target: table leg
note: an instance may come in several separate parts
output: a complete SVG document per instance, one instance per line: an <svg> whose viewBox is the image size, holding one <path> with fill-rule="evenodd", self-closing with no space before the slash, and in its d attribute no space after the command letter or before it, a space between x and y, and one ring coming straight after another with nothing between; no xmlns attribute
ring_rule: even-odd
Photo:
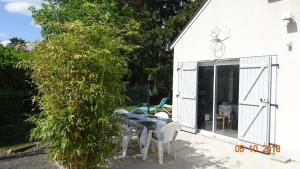
<svg viewBox="0 0 300 169"><path fill-rule="evenodd" d="M223 123L222 130L224 130L225 126L225 117L221 118L223 119Z"/></svg>

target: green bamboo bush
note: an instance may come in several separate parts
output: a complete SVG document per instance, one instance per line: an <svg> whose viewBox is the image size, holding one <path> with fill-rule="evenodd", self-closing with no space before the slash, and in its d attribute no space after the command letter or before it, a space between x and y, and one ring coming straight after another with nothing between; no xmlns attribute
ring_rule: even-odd
<svg viewBox="0 0 300 169"><path fill-rule="evenodd" d="M36 46L29 61L22 63L26 67L32 69L32 76L33 82L37 87L40 95L35 98L39 105L42 112L38 115L29 118L37 126L32 130L31 137L34 140L38 140L47 143L49 156L60 162L67 168L77 169L96 168L104 164L105 159L115 148L113 138L118 135L118 120L111 115L115 108L123 103L124 97L121 93L124 88L124 84L121 79L128 73L126 57L123 57L135 47L128 45L120 35L124 33L125 25L122 31L111 24L99 24L88 26L84 26L80 21L75 21L56 25L56 29L60 31L60 34L50 35Z"/></svg>

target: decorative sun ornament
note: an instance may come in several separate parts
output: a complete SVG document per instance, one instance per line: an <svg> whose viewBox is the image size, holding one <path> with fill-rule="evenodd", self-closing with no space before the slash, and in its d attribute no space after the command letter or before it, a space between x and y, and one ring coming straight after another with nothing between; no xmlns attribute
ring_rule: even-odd
<svg viewBox="0 0 300 169"><path fill-rule="evenodd" d="M220 26L215 26L212 30L210 35L211 37L211 41L216 41L220 42L220 41L222 42L226 40L230 37L230 30L229 28L225 26L219 27Z"/></svg>
<svg viewBox="0 0 300 169"><path fill-rule="evenodd" d="M212 30L210 34L212 44L211 45L211 49L213 52L215 57L219 58L223 56L225 53L225 46L223 42L229 38L230 36L230 30L229 28L225 26L219 27L220 26L215 26Z"/></svg>

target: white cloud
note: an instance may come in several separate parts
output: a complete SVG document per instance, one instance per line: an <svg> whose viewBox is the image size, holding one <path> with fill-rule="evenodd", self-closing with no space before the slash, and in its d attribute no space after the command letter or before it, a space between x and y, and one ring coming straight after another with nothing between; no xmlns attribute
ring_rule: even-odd
<svg viewBox="0 0 300 169"><path fill-rule="evenodd" d="M8 43L10 43L10 40L2 40L4 41L0 41L0 44L4 45L2 46L7 46Z"/></svg>
<svg viewBox="0 0 300 169"><path fill-rule="evenodd" d="M9 12L14 13L25 15L31 15L31 12L27 9L31 6L34 6L38 8L39 8L42 2L42 0L0 0L1 1L5 3L4 8L6 10Z"/></svg>
<svg viewBox="0 0 300 169"><path fill-rule="evenodd" d="M10 42L8 35L4 33L0 32L0 44L1 44L5 46Z"/></svg>
<svg viewBox="0 0 300 169"><path fill-rule="evenodd" d="M30 11L28 9L30 5L31 4L29 4L26 2L10 2L12 3L7 3L4 8L8 11L12 13L16 13L26 15L31 15Z"/></svg>

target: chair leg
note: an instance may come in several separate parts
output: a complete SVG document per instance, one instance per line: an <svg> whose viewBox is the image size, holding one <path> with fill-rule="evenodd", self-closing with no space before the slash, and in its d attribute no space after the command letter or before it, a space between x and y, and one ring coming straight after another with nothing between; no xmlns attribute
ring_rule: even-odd
<svg viewBox="0 0 300 169"><path fill-rule="evenodd" d="M122 156L121 154L122 158L125 158L127 153L128 144L129 140L129 136L123 136L122 139Z"/></svg>
<svg viewBox="0 0 300 169"><path fill-rule="evenodd" d="M172 144L171 142L173 151L175 161L176 159L176 154L175 150L174 141L172 141Z"/></svg>
<svg viewBox="0 0 300 169"><path fill-rule="evenodd" d="M151 145L151 152L155 152L155 142L152 142Z"/></svg>
<svg viewBox="0 0 300 169"><path fill-rule="evenodd" d="M160 141L158 143L158 152L159 160L159 164L163 164L163 145L164 143Z"/></svg>
<svg viewBox="0 0 300 169"><path fill-rule="evenodd" d="M168 155L169 154L171 154L171 147L170 142L168 143L166 143L166 147Z"/></svg>

